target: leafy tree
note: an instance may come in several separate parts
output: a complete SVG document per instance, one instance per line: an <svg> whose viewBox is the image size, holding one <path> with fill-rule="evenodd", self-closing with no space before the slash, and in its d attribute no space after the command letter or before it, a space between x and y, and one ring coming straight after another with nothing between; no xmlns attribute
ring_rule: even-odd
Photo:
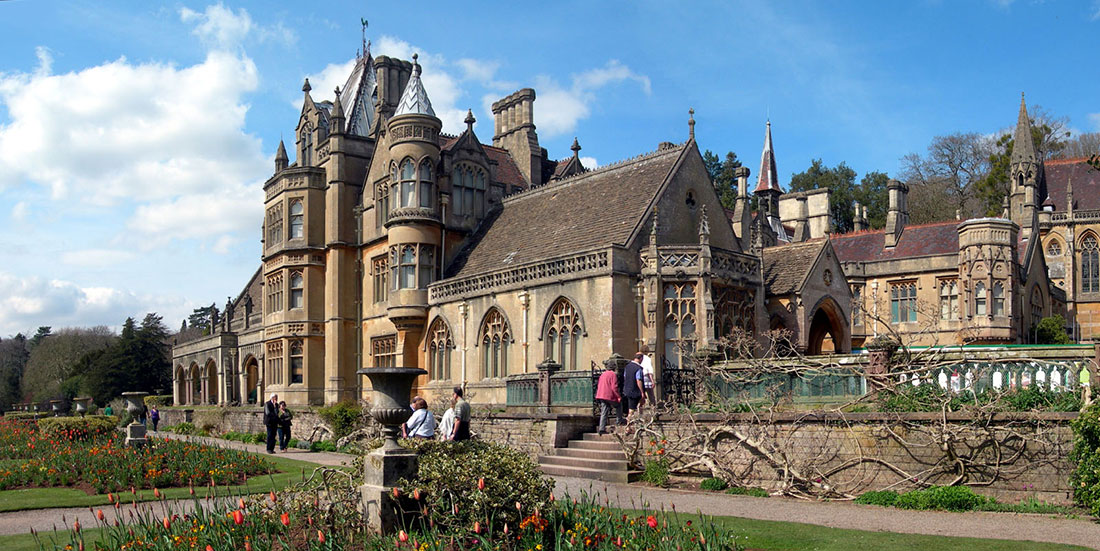
<svg viewBox="0 0 1100 551"><path fill-rule="evenodd" d="M205 336L213 332L214 322L218 314L218 310L214 302L210 306L205 306L194 309L192 314L187 318L186 323L192 328L201 328Z"/></svg>
<svg viewBox="0 0 1100 551"><path fill-rule="evenodd" d="M1036 325L1036 344L1069 344L1073 342L1065 330L1066 321L1061 315L1056 315L1044 318Z"/></svg>
<svg viewBox="0 0 1100 551"><path fill-rule="evenodd" d="M139 327L131 317L125 321L121 335L111 347L89 354L83 358L73 376L82 378L84 387L97 403L104 403L127 391L138 391L155 392L170 386L170 363L167 344L168 332L159 315L151 313L146 315Z"/></svg>
<svg viewBox="0 0 1100 551"><path fill-rule="evenodd" d="M28 346L32 349L38 345L43 340L51 335L51 326L40 326L37 330L34 336L29 340Z"/></svg>
<svg viewBox="0 0 1100 551"><path fill-rule="evenodd" d="M716 154L708 150L703 153L704 163L724 208L732 210L735 206L737 194L737 180L734 174L735 170L743 165L732 151L727 153L724 159L720 159Z"/></svg>
<svg viewBox="0 0 1100 551"><path fill-rule="evenodd" d="M109 347L116 338L108 327L100 326L91 328L68 328L60 330L41 340L37 346L32 346L22 379L23 394L37 401L59 397L62 383L74 374L73 370L81 358L89 352Z"/></svg>
<svg viewBox="0 0 1100 551"><path fill-rule="evenodd" d="M853 210L854 193L856 173L843 162L833 168L825 166L821 159L815 159L807 170L793 175L788 189L793 192L804 191L815 189L829 189L831 193L829 207L837 231L844 232L849 231L853 226L854 215Z"/></svg>
<svg viewBox="0 0 1100 551"><path fill-rule="evenodd" d="M861 180L859 186L854 192L855 199L863 206L867 207L868 215L868 223L871 228L884 228L889 204L887 186L889 179L888 174L877 171L873 171L865 174Z"/></svg>
<svg viewBox="0 0 1100 551"><path fill-rule="evenodd" d="M12 404L21 402L23 397L22 393L21 378L29 356L27 339L20 333L14 337L0 341L0 410L8 410Z"/></svg>

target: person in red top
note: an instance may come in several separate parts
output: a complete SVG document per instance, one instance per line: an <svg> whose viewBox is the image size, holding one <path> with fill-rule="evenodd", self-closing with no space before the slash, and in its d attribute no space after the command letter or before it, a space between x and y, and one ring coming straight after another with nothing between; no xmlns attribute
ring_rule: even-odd
<svg viewBox="0 0 1100 551"><path fill-rule="evenodd" d="M605 434L608 415L609 411L615 411L621 425L623 420L618 412L618 405L621 399L617 386L617 376L612 363L605 363L605 370L601 375L597 384L596 398L600 405L600 418L598 428L598 434Z"/></svg>

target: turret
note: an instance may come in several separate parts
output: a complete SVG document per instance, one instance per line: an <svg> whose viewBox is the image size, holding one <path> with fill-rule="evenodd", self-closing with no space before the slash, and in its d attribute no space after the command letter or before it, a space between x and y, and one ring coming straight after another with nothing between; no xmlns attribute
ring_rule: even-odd
<svg viewBox="0 0 1100 551"><path fill-rule="evenodd" d="M765 140L757 186L754 193L758 198L758 215L766 228L779 239L786 241L787 237L785 230L782 225L779 210L779 199L783 192L779 185L772 139L770 120L766 124L766 131ZM765 239L765 244L771 241Z"/></svg>
<svg viewBox="0 0 1100 551"><path fill-rule="evenodd" d="M289 164L289 161L283 140L281 138L280 140L275 158L275 172L277 173L287 168Z"/></svg>

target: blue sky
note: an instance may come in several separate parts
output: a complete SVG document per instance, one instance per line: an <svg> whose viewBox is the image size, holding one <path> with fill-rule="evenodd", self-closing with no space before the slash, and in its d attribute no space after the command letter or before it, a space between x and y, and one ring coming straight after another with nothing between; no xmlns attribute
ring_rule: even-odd
<svg viewBox="0 0 1100 551"><path fill-rule="evenodd" d="M192 308L237 294L258 264L262 192L280 136L293 136L304 78L310 76L315 99L329 98L343 81L360 44L360 16L368 19L373 52L404 57L419 52L428 92L448 131L457 131L466 108L474 109L482 141L492 140L489 103L523 86L536 88L535 117L541 143L553 157L564 158L575 135L589 163L605 164L652 150L661 142L687 138L687 109L694 107L700 148L735 152L756 173L766 117L771 116L781 184L819 157L829 166L844 161L858 172L896 172L902 155L923 151L933 136L959 131L996 132L1014 124L1020 91L1078 131L1100 131L1100 1L752 2L342 2L320 5L295 2L164 3L0 1L0 287L0 337L46 325L119 325L124 317L157 310L173 328Z"/></svg>

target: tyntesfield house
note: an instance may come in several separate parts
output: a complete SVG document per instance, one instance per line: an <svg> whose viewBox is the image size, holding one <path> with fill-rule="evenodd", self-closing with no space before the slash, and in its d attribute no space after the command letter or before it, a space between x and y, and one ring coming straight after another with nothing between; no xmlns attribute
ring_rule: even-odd
<svg viewBox="0 0 1100 551"><path fill-rule="evenodd" d="M942 342L1023 342L1036 317L1063 310L1081 320L1081 331L1100 333L1100 282L1100 247L1089 221L1100 231L1100 216L1088 216L1098 179L1075 163L1055 170L1025 146L1013 155L1013 190L1007 216L907 228L906 187L892 181L888 228L833 235L826 190L784 194L779 185L770 122L750 207L748 169L739 171L736 208L724 211L694 139L693 116L682 129L655 129L654 150L591 171L581 164L577 140L569 153L555 159L539 144L535 115L536 91L525 87L492 104L492 136L478 137L471 112L460 135L444 134L420 75L431 66L363 52L342 88L314 93L306 80L293 144L279 146L273 173L264 185L265 214L259 244L262 262L205 335L182 333L173 349L174 397L177 404L245 404L274 391L289 404L327 404L366 397L370 384L355 372L362 367L400 366L426 369L415 390L426 396L448 395L451 387L463 384L479 404L504 403L506 376L533 372L547 359L569 371L588 370L614 353L652 352L658 370L681 366L694 351L713 349L737 327L764 339L766 329L789 329L794 346L804 353L846 352L891 324L899 331ZM1069 179L1084 203L1075 209ZM1021 105L1020 125L1029 124Z"/></svg>

